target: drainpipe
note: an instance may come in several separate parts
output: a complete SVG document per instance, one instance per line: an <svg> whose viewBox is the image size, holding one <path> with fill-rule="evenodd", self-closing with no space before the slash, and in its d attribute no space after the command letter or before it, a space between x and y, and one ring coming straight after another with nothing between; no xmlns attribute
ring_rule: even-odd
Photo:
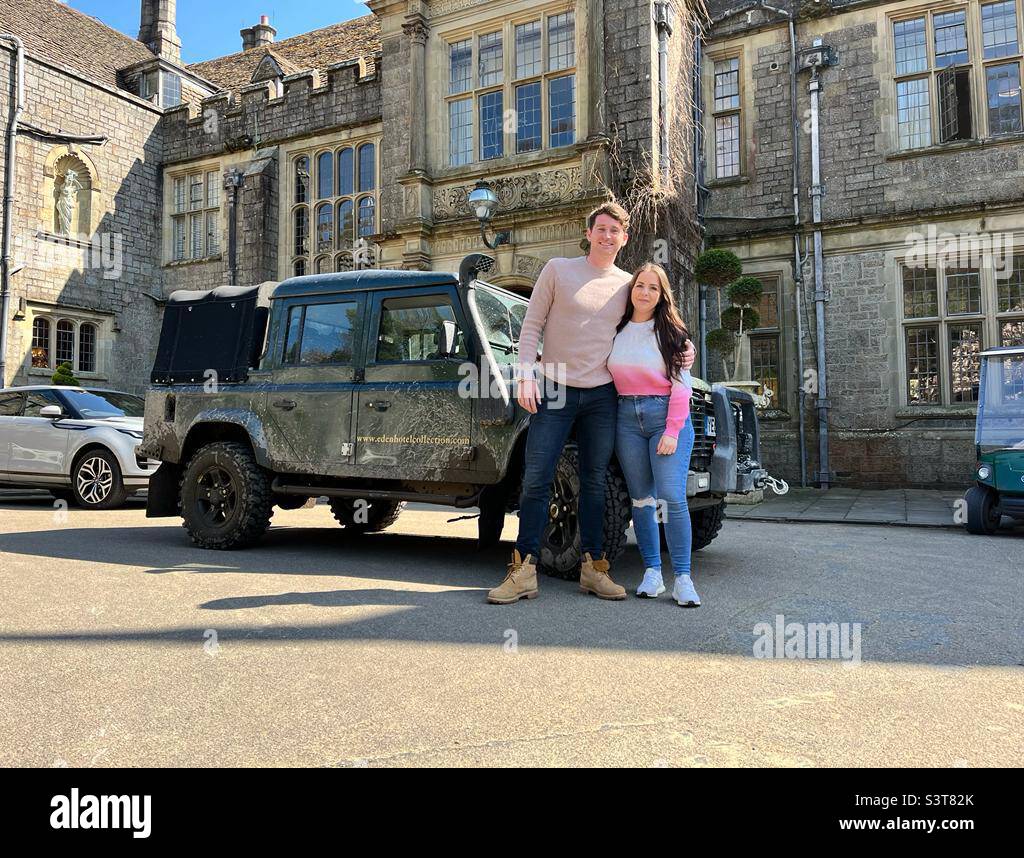
<svg viewBox="0 0 1024 858"><path fill-rule="evenodd" d="M816 478L821 488L826 489L830 488L831 476L829 453L828 414L830 408L827 385L825 305L827 298L823 281L822 210L822 193L820 161L819 115L821 83L818 71L821 61L811 61L811 78L809 82L811 135L812 183L810 190L812 205L815 301L815 312L817 343L817 407L819 442L819 469ZM820 47L821 40L817 39L815 47ZM826 50L821 49L823 56Z"/></svg>
<svg viewBox="0 0 1024 858"><path fill-rule="evenodd" d="M3 208L2 257L0 264L0 387L6 386L6 357L8 345L8 331L10 300L10 283L13 257L12 242L12 217L17 160L17 137L18 125L25 106L24 77L24 47L21 39L12 34L0 33L0 41L11 43L14 62L12 73L16 80L16 97L9 116L6 137Z"/></svg>
<svg viewBox="0 0 1024 858"><path fill-rule="evenodd" d="M702 84L702 38L700 22L695 17L693 37L693 149L695 185L695 196L694 203L701 240L701 251L705 250L705 218L706 196L704 169L703 107ZM707 379L709 371L706 341L707 331L707 285L698 283L699 297L699 307L698 322L699 374L702 379Z"/></svg>
<svg viewBox="0 0 1024 858"><path fill-rule="evenodd" d="M794 254L795 313L797 325L797 341L799 436L801 487L807 487L807 459L805 405L806 392L804 388L805 376L803 345L803 268L800 247L801 230L800 219L800 124L798 114L797 43L794 16L789 13L789 28L791 63L791 102L793 169L792 191L794 218L793 248Z"/></svg>
<svg viewBox="0 0 1024 858"><path fill-rule="evenodd" d="M790 86L793 163L792 170L792 191L794 224L793 237L794 270L797 334L799 448L800 453L801 487L807 487L807 459L805 411L803 336L803 288L802 259L800 249L800 172L799 147L800 125L798 115L798 70L795 19L793 12L769 5L762 0L761 7L787 17L788 23L790 50Z"/></svg>
<svg viewBox="0 0 1024 858"><path fill-rule="evenodd" d="M658 59L659 75L658 88L659 110L659 161L663 193L667 191L670 174L667 104L668 58L668 40L672 33L670 5L664 0L659 0L655 5L655 21L658 33Z"/></svg>

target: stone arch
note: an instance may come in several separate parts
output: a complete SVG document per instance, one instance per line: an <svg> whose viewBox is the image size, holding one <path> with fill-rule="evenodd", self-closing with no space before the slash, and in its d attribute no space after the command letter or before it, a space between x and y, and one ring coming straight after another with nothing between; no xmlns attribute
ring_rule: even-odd
<svg viewBox="0 0 1024 858"><path fill-rule="evenodd" d="M535 282L535 278L531 278L527 276L514 274L497 274L487 273L482 275L482 279L489 283L528 298L532 292Z"/></svg>
<svg viewBox="0 0 1024 858"><path fill-rule="evenodd" d="M91 158L84 152L70 144L52 147L46 158L43 173L42 229L46 233L71 237L92 236L97 226L101 207L99 203L101 186L99 174ZM73 173L74 189L66 196L64 191Z"/></svg>

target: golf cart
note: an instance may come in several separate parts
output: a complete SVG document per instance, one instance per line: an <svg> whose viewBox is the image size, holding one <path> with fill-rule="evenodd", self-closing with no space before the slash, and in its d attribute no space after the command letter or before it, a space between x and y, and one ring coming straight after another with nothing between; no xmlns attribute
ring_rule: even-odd
<svg viewBox="0 0 1024 858"><path fill-rule="evenodd" d="M967 516L967 530L974 534L990 535L996 532L1002 515L1024 521L1024 347L1002 347L981 353L980 389L976 431L976 443L978 463L976 474L977 484L966 493Z"/></svg>

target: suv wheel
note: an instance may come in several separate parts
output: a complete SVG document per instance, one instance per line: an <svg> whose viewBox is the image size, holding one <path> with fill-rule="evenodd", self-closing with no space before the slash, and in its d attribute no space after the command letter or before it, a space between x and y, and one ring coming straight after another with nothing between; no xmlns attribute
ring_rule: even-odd
<svg viewBox="0 0 1024 858"><path fill-rule="evenodd" d="M329 503L335 519L344 527L346 532L358 534L382 531L396 522L405 504L401 502L373 499L332 498Z"/></svg>
<svg viewBox="0 0 1024 858"><path fill-rule="evenodd" d="M698 551L710 544L717 536L722 528L725 516L726 503L723 499L722 503L691 512L692 538L692 551Z"/></svg>
<svg viewBox="0 0 1024 858"><path fill-rule="evenodd" d="M997 532L1001 519L1001 515L998 511L998 496L989 489L974 485L965 495L967 510L967 521L966 526L969 533L977 535L992 535Z"/></svg>
<svg viewBox="0 0 1024 858"><path fill-rule="evenodd" d="M568 580L578 580L580 572L581 550L578 515L579 479L577 449L566 448L559 459L551 493L549 521L541 536L539 555L539 568L547 575ZM617 463L613 461L606 472L604 522L604 554L612 562L622 554L627 542L626 531L631 523L631 503L625 480Z"/></svg>
<svg viewBox="0 0 1024 858"><path fill-rule="evenodd" d="M127 498L128 494L123 484L121 470L114 454L105 449L94 449L86 452L76 463L72 471L72 495L75 503L84 509L95 510L113 509L122 505Z"/></svg>
<svg viewBox="0 0 1024 858"><path fill-rule="evenodd" d="M194 543L206 549L227 550L251 546L268 530L273 509L270 475L258 465L252 452L246 445L235 442L217 442L203 447L192 457L183 475L180 497L184 525Z"/></svg>

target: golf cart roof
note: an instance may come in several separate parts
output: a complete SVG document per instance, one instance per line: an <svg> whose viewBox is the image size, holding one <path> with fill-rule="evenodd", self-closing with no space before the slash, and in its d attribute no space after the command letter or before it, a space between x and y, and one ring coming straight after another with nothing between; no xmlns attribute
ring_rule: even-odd
<svg viewBox="0 0 1024 858"><path fill-rule="evenodd" d="M1022 356L1024 356L1024 347L997 347L980 353L980 357Z"/></svg>

